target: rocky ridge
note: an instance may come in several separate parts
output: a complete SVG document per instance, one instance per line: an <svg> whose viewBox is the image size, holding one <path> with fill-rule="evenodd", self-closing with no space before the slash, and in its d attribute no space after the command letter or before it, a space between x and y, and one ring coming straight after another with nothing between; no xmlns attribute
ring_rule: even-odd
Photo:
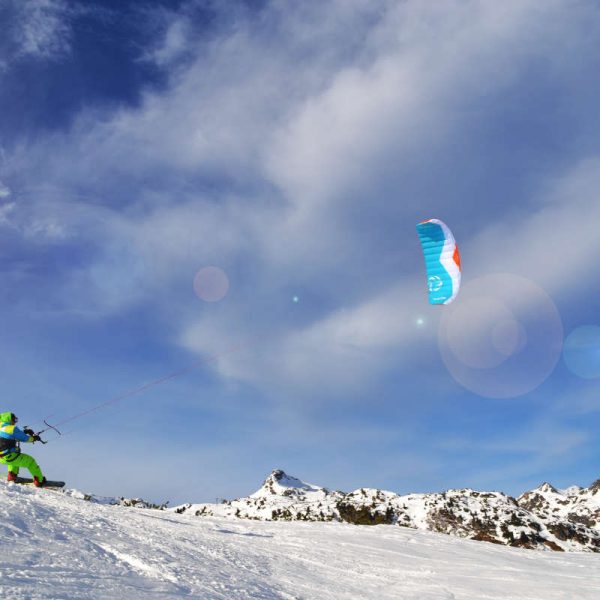
<svg viewBox="0 0 600 600"><path fill-rule="evenodd" d="M200 516L215 516L262 520L336 521L364 525L376 525L385 524L438 532L465 538L524 548L546 550L600 552L600 479L588 488L573 487L560 491L547 483L516 498L500 492L482 492L469 489L450 490L438 493L399 495L392 492L369 488L361 488L350 493L331 491L326 488L306 483L279 470L274 470L267 478L259 490L247 497L215 504L186 504L168 510Z"/></svg>

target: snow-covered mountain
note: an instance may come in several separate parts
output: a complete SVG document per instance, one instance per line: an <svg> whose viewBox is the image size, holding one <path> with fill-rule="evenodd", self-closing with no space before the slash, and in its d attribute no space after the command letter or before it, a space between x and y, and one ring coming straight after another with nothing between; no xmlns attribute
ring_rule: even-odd
<svg viewBox="0 0 600 600"><path fill-rule="evenodd" d="M563 551L583 551L600 552L600 481L587 488L572 487L561 492L546 483L516 499L500 492L481 492L469 489L451 490L439 493L399 495L393 492L364 488L348 493L333 491L291 477L281 470L275 470L267 478L259 490L247 497L216 504L186 504L170 510L180 514L186 513L201 517L223 517L272 521L278 520L297 521L335 521L370 525L387 524L443 533L465 538L524 548Z"/></svg>
<svg viewBox="0 0 600 600"><path fill-rule="evenodd" d="M573 486L565 490L558 490L548 483L543 484L534 490L523 494L517 499L520 505L540 515L546 520L560 518L575 523L580 523L593 528L600 528L600 480L596 480L589 488L582 488L578 486Z"/></svg>
<svg viewBox="0 0 600 600"><path fill-rule="evenodd" d="M600 563L596 554L540 552L476 542L442 534L395 526L358 527L342 522L305 522L263 521L212 517L198 518L189 510L181 514L170 511L112 505L115 501L72 492L66 493L20 486L0 480L0 597L4 600L132 600L193 598L211 600L361 600L365 599L392 600L471 600L484 598L488 600L595 600L600 597ZM307 498L318 503L338 494L285 477L273 478L253 501Z"/></svg>

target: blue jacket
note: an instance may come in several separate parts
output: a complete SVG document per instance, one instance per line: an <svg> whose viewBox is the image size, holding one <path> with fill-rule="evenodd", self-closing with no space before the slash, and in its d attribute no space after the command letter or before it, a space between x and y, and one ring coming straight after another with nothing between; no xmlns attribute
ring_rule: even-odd
<svg viewBox="0 0 600 600"><path fill-rule="evenodd" d="M33 442L34 440L33 436L27 435L10 421L5 421L2 413L2 419L0 423L0 456L6 454L17 451L17 442Z"/></svg>

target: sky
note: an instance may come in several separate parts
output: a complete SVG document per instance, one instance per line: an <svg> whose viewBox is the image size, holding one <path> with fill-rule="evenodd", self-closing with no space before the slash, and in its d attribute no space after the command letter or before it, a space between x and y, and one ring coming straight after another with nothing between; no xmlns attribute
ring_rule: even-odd
<svg viewBox="0 0 600 600"><path fill-rule="evenodd" d="M156 501L211 501L248 495L276 468L331 489L382 488L404 494L467 487L518 494L547 480L560 487L589 484L600 476L600 281L598 277L600 190L600 6L592 0L445 1L339 0L126 1L0 0L0 394L2 410L17 413L21 425L59 424L62 435L47 431L48 444L30 449L49 477L97 494L140 496ZM441 218L454 232L462 257L462 289L450 306L429 306L424 261L414 225L426 218Z"/></svg>

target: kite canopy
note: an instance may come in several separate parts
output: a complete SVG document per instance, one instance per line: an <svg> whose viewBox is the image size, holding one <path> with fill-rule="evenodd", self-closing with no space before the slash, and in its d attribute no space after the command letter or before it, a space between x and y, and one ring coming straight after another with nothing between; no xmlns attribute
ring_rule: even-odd
<svg viewBox="0 0 600 600"><path fill-rule="evenodd" d="M459 290L461 278L461 268L459 252L453 235L445 223L437 219L427 219L416 226L424 254L429 293L429 304L448 304L454 300Z"/></svg>

